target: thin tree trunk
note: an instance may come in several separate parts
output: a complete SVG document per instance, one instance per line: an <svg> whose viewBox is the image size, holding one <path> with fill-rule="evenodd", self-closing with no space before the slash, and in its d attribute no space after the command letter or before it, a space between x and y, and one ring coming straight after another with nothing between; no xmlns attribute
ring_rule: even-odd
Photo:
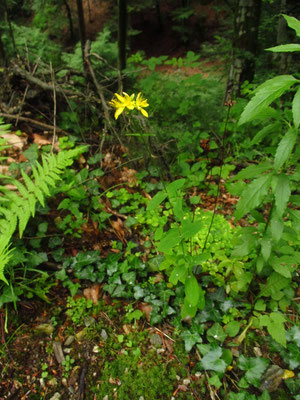
<svg viewBox="0 0 300 400"><path fill-rule="evenodd" d="M86 39L85 26L83 9L82 2L82 0L76 0L77 4L77 9L79 25L80 42L81 42L82 55L84 71L88 70L87 69L85 60L85 56L84 51Z"/></svg>
<svg viewBox="0 0 300 400"><path fill-rule="evenodd" d="M253 80L255 72L255 60L257 49L259 23L261 8L261 0L238 0L236 10L233 43L233 58L228 83L227 92L231 91L231 93L234 97L239 95L241 86L243 82L247 81L251 82Z"/></svg>
<svg viewBox="0 0 300 400"><path fill-rule="evenodd" d="M287 43L287 24L285 19L280 15L279 18L277 32L277 45L279 45ZM272 53L274 54L273 58L278 62L279 66L279 73L282 74L286 73L288 69L288 60L290 56L290 53L286 53L282 52L284 53ZM287 13L287 1L285 0L281 0L280 7L280 14L285 14Z"/></svg>
<svg viewBox="0 0 300 400"><path fill-rule="evenodd" d="M7 60L5 51L2 39L2 33L0 29L0 66L7 66Z"/></svg>
<svg viewBox="0 0 300 400"><path fill-rule="evenodd" d="M127 31L127 0L118 0L118 13L119 11L118 20L118 50L119 68L120 72L126 68L126 53Z"/></svg>
<svg viewBox="0 0 300 400"><path fill-rule="evenodd" d="M63 0L64 6L65 4L68 19L69 23L70 36L70 40L73 41L74 37L74 33L72 17L70 7L67 0Z"/></svg>
<svg viewBox="0 0 300 400"><path fill-rule="evenodd" d="M157 19L158 31L158 32L162 32L163 30L163 25L161 12L160 5L160 0L156 0L155 3Z"/></svg>
<svg viewBox="0 0 300 400"><path fill-rule="evenodd" d="M8 9L7 2L8 1L4 0L5 10L7 22L9 27L10 35L12 42L15 54L17 54L17 50L15 42L14 35L10 19Z"/></svg>

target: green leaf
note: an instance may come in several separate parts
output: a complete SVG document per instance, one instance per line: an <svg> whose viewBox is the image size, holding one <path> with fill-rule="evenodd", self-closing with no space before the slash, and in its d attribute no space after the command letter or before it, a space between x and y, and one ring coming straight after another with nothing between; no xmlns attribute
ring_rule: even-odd
<svg viewBox="0 0 300 400"><path fill-rule="evenodd" d="M281 290L289 286L290 284L290 279L284 277L276 272L273 272L269 277L266 284L259 294L259 297L272 297L275 293L275 295Z"/></svg>
<svg viewBox="0 0 300 400"><path fill-rule="evenodd" d="M227 366L226 362L222 359L221 358L222 354L222 350L219 346L218 348L212 350L207 353L202 359L199 364L205 370L210 370L214 371L218 373L224 373Z"/></svg>
<svg viewBox="0 0 300 400"><path fill-rule="evenodd" d="M182 178L174 181L166 186L166 190L167 190L169 196L172 197L176 196L177 194L177 190L181 188L184 184L185 183L185 179Z"/></svg>
<svg viewBox="0 0 300 400"><path fill-rule="evenodd" d="M275 341L276 341L283 346L286 347L286 334L285 330L284 323L286 320L281 313L277 312L273 312L268 316L269 315L264 315L259 318L260 324L262 326L266 326L269 333Z"/></svg>
<svg viewBox="0 0 300 400"><path fill-rule="evenodd" d="M288 176L284 174L280 174L280 175L276 177L277 181L277 183L274 195L275 195L275 203L278 217L282 217L283 214L287 206L288 201L291 193L289 177Z"/></svg>
<svg viewBox="0 0 300 400"><path fill-rule="evenodd" d="M300 51L300 44L283 44L285 45L280 45L276 46L266 49L267 51L276 52L296 52Z"/></svg>
<svg viewBox="0 0 300 400"><path fill-rule="evenodd" d="M184 200L180 197L181 198L177 198L175 202L173 204L173 209L174 215L178 221L181 221L183 218L184 214L182 206L182 201Z"/></svg>
<svg viewBox="0 0 300 400"><path fill-rule="evenodd" d="M277 148L274 161L274 168L277 172L289 158L296 142L297 138L297 131L291 127L285 135L281 140Z"/></svg>
<svg viewBox="0 0 300 400"><path fill-rule="evenodd" d="M200 231L203 226L203 225L201 222L197 221L193 222L185 220L183 220L182 223L182 235L184 239L189 239L193 237Z"/></svg>
<svg viewBox="0 0 300 400"><path fill-rule="evenodd" d="M260 175L264 172L268 170L272 167L271 163L268 161L255 165L251 165L245 168L232 178L232 180L243 179L249 179L254 178Z"/></svg>
<svg viewBox="0 0 300 400"><path fill-rule="evenodd" d="M197 306L193 306L187 299L186 297L184 300L184 303L181 309L181 318L183 319L188 317L193 318L196 314L197 310Z"/></svg>
<svg viewBox="0 0 300 400"><path fill-rule="evenodd" d="M163 252L167 252L173 248L180 243L181 239L178 228L173 228L169 230L165 236L160 242L157 247L159 251Z"/></svg>
<svg viewBox="0 0 300 400"><path fill-rule="evenodd" d="M300 124L300 85L294 97L292 105L293 118L295 127L297 130ZM300 45L299 46L300 48Z"/></svg>
<svg viewBox="0 0 300 400"><path fill-rule="evenodd" d="M266 237L264 237L260 240L261 248L261 252L264 259L266 262L269 258L271 253L272 246L272 243L270 239Z"/></svg>
<svg viewBox="0 0 300 400"><path fill-rule="evenodd" d="M279 219L276 215L272 217L270 225L271 234L274 241L277 242L279 241L282 235L284 227L284 223L283 223L282 219Z"/></svg>
<svg viewBox="0 0 300 400"><path fill-rule="evenodd" d="M210 339L216 340L222 342L226 339L227 335L226 334L219 323L215 323L211 328L207 330L207 334L208 340L212 340Z"/></svg>
<svg viewBox="0 0 300 400"><path fill-rule="evenodd" d="M167 195L167 193L161 191L155 194L155 195L148 204L147 209L147 211L150 211L155 209L166 199Z"/></svg>
<svg viewBox="0 0 300 400"><path fill-rule="evenodd" d="M225 326L225 330L228 336L233 337L235 337L238 333L240 329L240 323L237 321L231 321Z"/></svg>
<svg viewBox="0 0 300 400"><path fill-rule="evenodd" d="M215 386L218 390L222 385L222 383L219 378L217 374L214 374L213 376L208 379L208 381L211 386Z"/></svg>
<svg viewBox="0 0 300 400"><path fill-rule="evenodd" d="M184 330L184 332L180 335L183 339L185 344L185 349L187 352L191 352L190 351L194 345L198 343L202 343L202 338L199 333L195 332L191 332L190 330Z"/></svg>
<svg viewBox="0 0 300 400"><path fill-rule="evenodd" d="M281 125L277 122L270 124L261 129L254 137L250 143L250 146L252 146L259 143L260 142L267 136L271 135L273 133L277 132L280 126Z"/></svg>
<svg viewBox="0 0 300 400"><path fill-rule="evenodd" d="M253 209L259 206L265 195L266 195L271 184L272 174L267 174L269 175L264 175L256 179L250 184L246 187L242 194L242 197L238 203L237 208L235 212L235 216L237 220L243 217L247 213Z"/></svg>
<svg viewBox="0 0 300 400"><path fill-rule="evenodd" d="M268 80L261 85L256 89L256 94L250 101L245 108L241 116L239 122L239 126L254 119L268 106L276 99L279 97L295 83L300 81L289 75L280 75Z"/></svg>
<svg viewBox="0 0 300 400"><path fill-rule="evenodd" d="M184 260L181 260L182 262L175 266L169 278L169 280L172 284L177 285L178 281L185 282L187 273L187 267L184 263Z"/></svg>
<svg viewBox="0 0 300 400"><path fill-rule="evenodd" d="M190 275L186 278L185 285L185 295L187 300L193 307L197 305L199 300L200 294L200 289L199 284L197 280L194 275Z"/></svg>
<svg viewBox="0 0 300 400"><path fill-rule="evenodd" d="M282 14L282 15L285 19L289 27L295 30L298 37L300 37L300 21L294 17L289 16L285 14Z"/></svg>
<svg viewBox="0 0 300 400"><path fill-rule="evenodd" d="M245 377L248 382L249 383L257 387L258 387L260 383L261 377L269 364L269 360L261 357L262 358L258 358L250 357L252 358L247 358L242 355L240 355L238 363L238 367L242 370L246 371Z"/></svg>

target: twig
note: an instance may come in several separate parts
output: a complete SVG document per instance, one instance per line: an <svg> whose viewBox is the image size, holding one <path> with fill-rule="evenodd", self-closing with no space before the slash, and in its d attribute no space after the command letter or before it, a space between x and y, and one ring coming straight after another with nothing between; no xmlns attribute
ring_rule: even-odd
<svg viewBox="0 0 300 400"><path fill-rule="evenodd" d="M0 117L3 117L9 119L18 119L22 121L27 122L44 129L49 131L53 130L53 126L37 121L33 119L19 116L10 114L2 113L0 113ZM67 135L68 133L62 129L58 127L56 127L56 131L59 133L63 133Z"/></svg>
<svg viewBox="0 0 300 400"><path fill-rule="evenodd" d="M174 342L176 341L162 331L156 327L154 327L155 330L159 332L170 340Z"/></svg>
<svg viewBox="0 0 300 400"><path fill-rule="evenodd" d="M56 139L56 111L57 113L56 106L56 88L55 83L54 74L52 66L52 62L50 62L50 70L52 82L53 88L53 136L51 149L51 153L53 152L54 146Z"/></svg>

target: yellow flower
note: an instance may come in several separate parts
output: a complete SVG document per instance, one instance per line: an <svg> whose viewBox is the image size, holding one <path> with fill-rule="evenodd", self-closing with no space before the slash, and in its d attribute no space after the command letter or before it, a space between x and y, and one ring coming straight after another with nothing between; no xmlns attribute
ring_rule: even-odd
<svg viewBox="0 0 300 400"><path fill-rule="evenodd" d="M115 115L114 115L116 120L122 112L127 108L132 111L135 107L134 95L133 93L130 97L127 93L123 92L123 96L122 96L117 93L115 93L116 98L118 99L113 99L108 103L115 108L116 108Z"/></svg>
<svg viewBox="0 0 300 400"><path fill-rule="evenodd" d="M135 103L135 108L141 112L145 117L148 117L148 114L146 110L144 110L144 108L149 106L147 99L143 99L141 93L142 92L138 93Z"/></svg>

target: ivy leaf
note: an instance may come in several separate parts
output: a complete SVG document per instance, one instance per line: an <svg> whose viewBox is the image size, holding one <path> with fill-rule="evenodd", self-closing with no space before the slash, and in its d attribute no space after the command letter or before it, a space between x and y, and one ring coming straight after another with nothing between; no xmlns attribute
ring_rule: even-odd
<svg viewBox="0 0 300 400"><path fill-rule="evenodd" d="M186 330L180 335L183 339L185 344L185 349L187 352L191 352L190 351L194 345L198 343L202 343L202 338L199 333L195 332L191 332L190 330Z"/></svg>
<svg viewBox="0 0 300 400"><path fill-rule="evenodd" d="M148 204L147 207L147 211L150 211L155 209L166 199L167 195L167 193L161 191L155 194L155 195Z"/></svg>
<svg viewBox="0 0 300 400"><path fill-rule="evenodd" d="M215 323L211 328L207 330L207 334L208 340L214 339L223 343L227 336L226 334L219 323Z"/></svg>
<svg viewBox="0 0 300 400"><path fill-rule="evenodd" d="M245 377L248 382L249 383L257 387L259 386L261 377L269 364L269 360L261 357L259 358L254 357L248 358L247 358L242 355L240 355L238 363L238 367L242 370L246 371Z"/></svg>
<svg viewBox="0 0 300 400"><path fill-rule="evenodd" d="M291 127L285 135L281 140L277 148L274 161L274 168L277 172L289 158L296 142L297 138L297 131Z"/></svg>
<svg viewBox="0 0 300 400"><path fill-rule="evenodd" d="M294 97L292 105L293 118L295 127L297 130L300 124L300 85ZM300 44L299 47L300 49Z"/></svg>
<svg viewBox="0 0 300 400"><path fill-rule="evenodd" d="M231 321L226 325L225 330L228 336L233 337L235 337L238 333L240 329L240 323L237 321Z"/></svg>
<svg viewBox="0 0 300 400"><path fill-rule="evenodd" d="M241 116L238 124L241 125L254 119L268 106L276 99L279 97L295 83L299 81L291 75L280 75L268 80L261 85L256 89L256 94L250 101L245 108Z"/></svg>
<svg viewBox="0 0 300 400"><path fill-rule="evenodd" d="M259 206L265 195L266 195L271 184L272 174L267 174L269 175L264 175L256 179L249 185L245 189L242 194L242 196L238 204L235 212L235 216L237 220L243 217L247 213L258 206Z"/></svg>
<svg viewBox="0 0 300 400"><path fill-rule="evenodd" d="M222 359L221 360L222 354L222 350L220 347L216 347L218 348L213 349L206 354L199 363L201 367L205 370L210 370L214 371L218 373L224 373L227 366L226 362Z"/></svg>
<svg viewBox="0 0 300 400"><path fill-rule="evenodd" d="M277 183L274 195L275 195L275 203L277 211L278 217L282 217L287 205L291 192L289 178L286 174L281 174L275 178L277 178Z"/></svg>

